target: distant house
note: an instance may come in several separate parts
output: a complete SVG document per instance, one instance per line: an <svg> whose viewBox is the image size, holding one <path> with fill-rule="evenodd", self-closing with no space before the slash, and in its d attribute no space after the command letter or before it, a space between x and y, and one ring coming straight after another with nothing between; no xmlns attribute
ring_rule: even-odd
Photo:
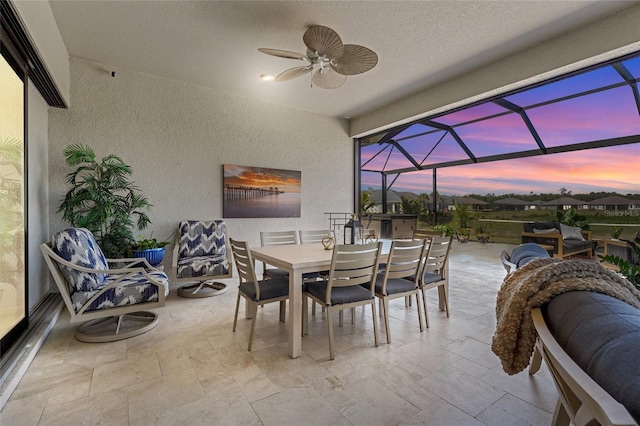
<svg viewBox="0 0 640 426"><path fill-rule="evenodd" d="M526 203L525 210L539 210L544 202L541 200L535 200L533 201L527 201Z"/></svg>
<svg viewBox="0 0 640 426"><path fill-rule="evenodd" d="M386 195L387 207L387 213L398 213L401 203L401 194L397 192L392 190L388 190ZM382 190L377 189L375 190L369 190L371 197L376 204L373 208L369 209L369 213L382 213Z"/></svg>
<svg viewBox="0 0 640 426"><path fill-rule="evenodd" d="M578 199L571 197L562 197L557 199L542 203L541 208L545 209L562 210L566 210L572 207L579 209L588 209L589 205L588 203Z"/></svg>
<svg viewBox="0 0 640 426"><path fill-rule="evenodd" d="M506 198L494 201L492 204L494 205L496 209L501 210L515 211L516 210L525 210L528 205L529 204L525 201L511 197Z"/></svg>
<svg viewBox="0 0 640 426"><path fill-rule="evenodd" d="M482 200L476 199L472 197L468 197L444 196L443 199L445 204L449 210L455 210L455 202L462 205L469 205L471 210L485 210L489 207L489 203Z"/></svg>
<svg viewBox="0 0 640 426"><path fill-rule="evenodd" d="M621 210L640 209L640 201L630 200L626 198L618 196L609 196L594 200L589 203L589 208L596 210L612 210L616 211Z"/></svg>

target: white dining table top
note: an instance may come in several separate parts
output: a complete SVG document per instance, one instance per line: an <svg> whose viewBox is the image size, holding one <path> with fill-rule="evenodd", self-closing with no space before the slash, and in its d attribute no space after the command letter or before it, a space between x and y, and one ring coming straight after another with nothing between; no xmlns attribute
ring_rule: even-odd
<svg viewBox="0 0 640 426"><path fill-rule="evenodd" d="M323 266L329 265L331 262L333 250L326 250L321 243L311 243L307 244L285 245L279 245L251 248L251 253L255 259L276 266L287 266L295 269L308 267Z"/></svg>

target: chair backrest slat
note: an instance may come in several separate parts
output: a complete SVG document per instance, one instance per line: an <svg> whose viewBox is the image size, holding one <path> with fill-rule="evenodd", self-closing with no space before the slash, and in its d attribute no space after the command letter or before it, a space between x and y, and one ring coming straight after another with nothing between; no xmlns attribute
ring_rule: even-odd
<svg viewBox="0 0 640 426"><path fill-rule="evenodd" d="M390 278L403 278L415 280L417 282L423 259L425 257L427 249L427 240L423 239L417 240L401 240L393 241L391 246L387 263L385 268L384 283Z"/></svg>
<svg viewBox="0 0 640 426"><path fill-rule="evenodd" d="M260 290L254 268L254 264L249 247L247 242L243 241L239 241L229 238L229 241L240 279L240 283L245 282L250 282L254 283L257 298L260 299Z"/></svg>
<svg viewBox="0 0 640 426"><path fill-rule="evenodd" d="M290 231L264 231L260 232L261 246L283 245L289 245L298 244L297 234L295 230Z"/></svg>
<svg viewBox="0 0 640 426"><path fill-rule="evenodd" d="M299 230L299 240L301 244L316 243L321 243L324 237L333 237L331 230Z"/></svg>
<svg viewBox="0 0 640 426"><path fill-rule="evenodd" d="M429 248L427 252L424 270L426 272L430 272L443 274L451 246L452 236L447 237L433 237L429 245Z"/></svg>
<svg viewBox="0 0 640 426"><path fill-rule="evenodd" d="M376 243L361 245L336 245L334 248L328 282L327 291L327 300L331 300L330 296L332 287L343 287L364 284L369 284L373 295L373 288L377 272L382 243Z"/></svg>

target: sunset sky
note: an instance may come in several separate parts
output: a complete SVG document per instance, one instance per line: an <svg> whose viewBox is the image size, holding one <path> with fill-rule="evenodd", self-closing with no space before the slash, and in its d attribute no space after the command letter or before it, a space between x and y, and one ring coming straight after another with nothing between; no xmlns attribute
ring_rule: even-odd
<svg viewBox="0 0 640 426"><path fill-rule="evenodd" d="M445 195L528 193L557 193L562 188L575 194L601 191L640 194L640 142L632 144L452 167L437 168L438 193ZM636 98L631 86L612 65L602 67L504 97L505 101L523 108L545 147L552 148L574 144L634 136L640 141L640 99ZM433 122L451 127L476 158L535 150L539 149L523 118L498 100L496 103L488 101L475 106L433 117ZM470 159L449 131L427 122L414 124L392 138L418 163L424 166ZM376 139L361 149L362 169L378 171L387 171L414 167L402 152L388 144L379 145ZM394 182L396 175L388 175L387 183L393 190L432 193L432 171L426 170L401 174ZM361 189L381 188L380 172L363 172L361 176ZM640 56L619 62L634 79L637 86L640 78Z"/></svg>
<svg viewBox="0 0 640 426"><path fill-rule="evenodd" d="M444 195L457 195L494 193L498 195L508 193L524 194L535 193L557 193L562 187L575 194L604 191L617 192L621 194L640 193L640 143L625 146L613 147L519 159L438 169L438 192ZM391 188L396 191L408 191L416 193L432 193L432 172L429 170L402 174ZM363 189L380 187L379 175L371 173L362 182Z"/></svg>
<svg viewBox="0 0 640 426"><path fill-rule="evenodd" d="M268 188L275 187L288 193L299 193L301 188L301 172L288 170L254 167L224 164L224 183L233 185Z"/></svg>

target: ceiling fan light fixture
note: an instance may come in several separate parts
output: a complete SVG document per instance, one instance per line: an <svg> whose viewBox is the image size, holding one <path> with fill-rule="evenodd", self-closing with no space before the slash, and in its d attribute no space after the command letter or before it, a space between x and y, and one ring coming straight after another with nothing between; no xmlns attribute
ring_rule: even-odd
<svg viewBox="0 0 640 426"><path fill-rule="evenodd" d="M267 74L263 74L260 76L260 80L270 82L268 81L272 81L276 78L272 75Z"/></svg>
<svg viewBox="0 0 640 426"><path fill-rule="evenodd" d="M337 33L329 27L317 25L309 27L303 36L303 41L307 48L306 55L284 50L265 48L258 48L260 52L274 56L305 61L308 65L287 69L275 77L275 81L287 81L302 76L316 69L312 76L312 85L327 89L332 89L342 86L346 81L347 76L360 74L370 70L377 65L378 57L376 53L363 46L351 44L344 44Z"/></svg>

